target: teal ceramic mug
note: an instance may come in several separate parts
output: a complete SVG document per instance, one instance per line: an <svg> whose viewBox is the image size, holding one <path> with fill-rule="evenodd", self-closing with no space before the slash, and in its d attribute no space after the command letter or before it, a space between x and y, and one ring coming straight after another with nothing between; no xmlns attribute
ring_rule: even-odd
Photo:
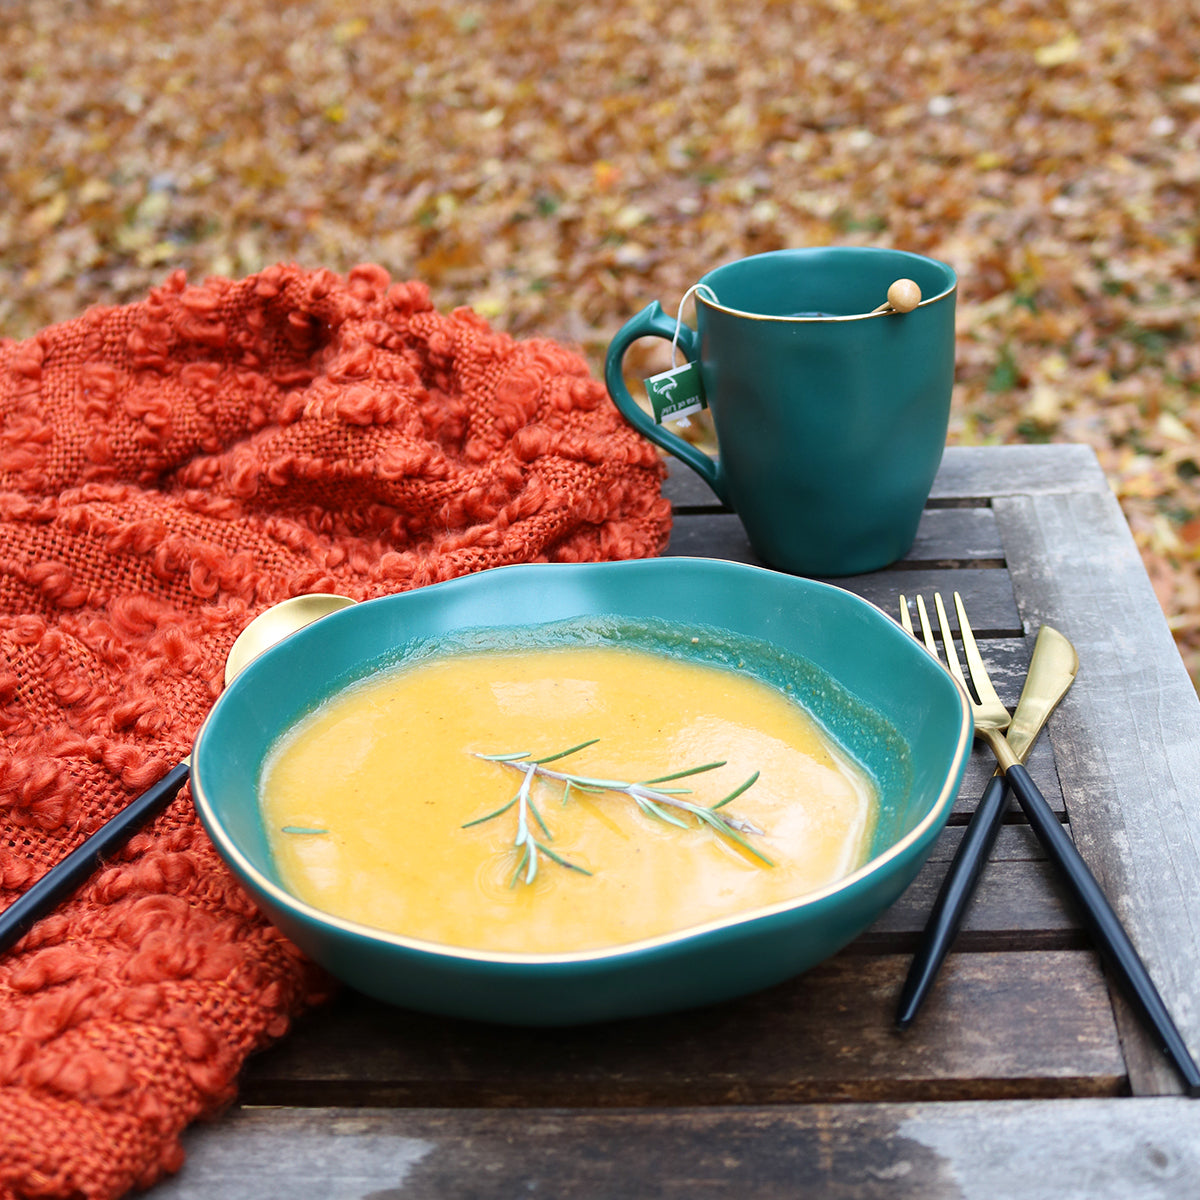
<svg viewBox="0 0 1200 1200"><path fill-rule="evenodd" d="M605 383L620 411L648 438L695 470L739 516L754 550L769 566L802 576L842 576L875 570L902 557L911 546L945 445L954 373L956 275L949 265L917 254L881 248L829 247L769 252L729 263L706 274L696 287L696 329L677 324L655 301L624 325L609 345ZM718 444L716 460L659 423L634 400L623 380L623 358L632 342L646 336L676 339L681 350L699 369ZM915 281L922 299L911 312L873 311L886 302L889 286L900 277Z"/></svg>

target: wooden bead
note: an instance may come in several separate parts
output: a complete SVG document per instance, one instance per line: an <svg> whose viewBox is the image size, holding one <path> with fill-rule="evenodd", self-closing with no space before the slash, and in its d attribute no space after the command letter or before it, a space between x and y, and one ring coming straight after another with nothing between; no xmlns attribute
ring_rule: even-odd
<svg viewBox="0 0 1200 1200"><path fill-rule="evenodd" d="M892 309L898 312L909 312L919 305L922 297L920 288L912 279L902 278L893 282L887 290L887 299Z"/></svg>

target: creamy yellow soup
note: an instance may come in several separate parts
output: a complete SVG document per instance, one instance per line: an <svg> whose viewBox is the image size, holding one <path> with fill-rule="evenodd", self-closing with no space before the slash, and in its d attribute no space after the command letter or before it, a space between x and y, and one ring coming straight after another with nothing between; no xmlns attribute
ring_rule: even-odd
<svg viewBox="0 0 1200 1200"><path fill-rule="evenodd" d="M801 707L784 693L741 672L613 646L561 648L445 657L382 673L337 695L299 724L272 752L261 779L261 804L273 854L285 886L313 906L349 920L452 947L520 953L564 953L631 943L788 900L836 881L864 862L875 815L874 788ZM517 795L525 775L515 767L478 757L522 752L540 758L593 739L597 742L546 767L615 782L648 780L721 759L725 766L659 786L691 788L686 802L714 805L758 771L757 782L718 811L763 832L741 834L753 851L669 807L685 829L644 813L627 794L581 790L535 778L528 793L550 834L527 809L527 824L542 847L531 882L528 859L517 846L521 805L480 821Z"/></svg>

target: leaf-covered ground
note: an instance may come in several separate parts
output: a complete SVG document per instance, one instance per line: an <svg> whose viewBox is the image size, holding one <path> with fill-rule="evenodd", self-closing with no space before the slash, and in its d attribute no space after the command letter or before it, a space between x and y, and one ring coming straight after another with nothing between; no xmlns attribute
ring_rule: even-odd
<svg viewBox="0 0 1200 1200"><path fill-rule="evenodd" d="M1200 342L1200 6L1192 0L954 0L479 0L469 3L398 0L0 0L0 336L20 337L96 303L135 299L180 266L196 281L212 273L241 276L279 259L343 270L362 260L429 282L439 308L467 303L515 335L542 334L581 346L598 373L606 343L625 319L654 298L672 310L684 290L712 265L756 251L836 242L890 245L944 257L959 271L958 370L951 435L953 442L1082 441L1094 446L1130 523L1194 679L1200 671Z"/></svg>

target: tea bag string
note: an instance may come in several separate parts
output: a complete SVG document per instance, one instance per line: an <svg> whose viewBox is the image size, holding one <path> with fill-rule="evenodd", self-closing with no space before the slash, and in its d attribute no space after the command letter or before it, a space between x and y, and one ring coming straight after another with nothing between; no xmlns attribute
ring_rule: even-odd
<svg viewBox="0 0 1200 1200"><path fill-rule="evenodd" d="M694 294L707 293L707 298L713 303L719 303L717 296L709 285L702 283L696 283L687 289L683 295L678 306L674 335L671 348L671 368L675 369L677 365L677 350L682 324L682 313L687 300Z"/></svg>

